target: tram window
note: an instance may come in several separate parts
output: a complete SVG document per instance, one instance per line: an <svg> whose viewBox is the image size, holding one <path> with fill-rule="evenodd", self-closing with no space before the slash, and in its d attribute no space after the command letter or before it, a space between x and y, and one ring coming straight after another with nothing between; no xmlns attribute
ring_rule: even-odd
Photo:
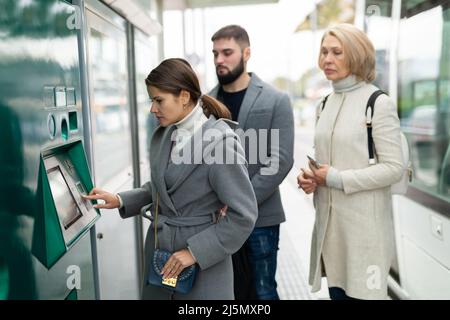
<svg viewBox="0 0 450 320"><path fill-rule="evenodd" d="M376 72L377 76L374 82L374 84L389 94L389 58L390 54L389 50L391 45L389 37L386 37L386 34L389 34L392 27L392 1L382 0L368 0L366 3L366 10L365 29L368 36L374 44L376 56Z"/></svg>
<svg viewBox="0 0 450 320"><path fill-rule="evenodd" d="M450 200L450 151L449 147L450 133L450 7L437 1L415 1L414 5L407 1L403 1L402 14L403 18L400 23L399 52L398 79L398 103L402 126L411 148L411 159L414 172L413 184L424 191L440 197Z"/></svg>
<svg viewBox="0 0 450 320"><path fill-rule="evenodd" d="M402 1L402 8L401 15L402 17L406 17L408 18L433 8L439 5L448 5L448 0L410 0L408 1Z"/></svg>
<svg viewBox="0 0 450 320"><path fill-rule="evenodd" d="M62 222L63 226L66 230L80 218L81 218L82 214L76 203L70 190L63 176L60 168L57 166L47 171L47 173L53 197L60 221Z"/></svg>

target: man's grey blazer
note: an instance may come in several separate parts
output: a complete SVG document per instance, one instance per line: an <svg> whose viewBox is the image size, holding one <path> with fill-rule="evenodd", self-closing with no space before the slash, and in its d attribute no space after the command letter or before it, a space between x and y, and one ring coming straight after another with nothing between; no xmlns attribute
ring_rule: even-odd
<svg viewBox="0 0 450 320"><path fill-rule="evenodd" d="M251 79L243 100L238 117L239 128L243 129L245 136L241 136L241 141L245 148L246 158L249 164L248 169L251 181L258 203L258 217L255 227L273 226L285 221L285 215L281 201L279 186L293 166L294 130L294 118L290 100L287 94L281 92L264 82L255 73L249 73ZM264 135L258 134L258 143L251 139L248 129L264 129L269 130L267 136L267 143L264 143ZM208 94L217 98L220 86L218 85ZM279 133L278 143L275 138L271 146L271 138L274 134L273 129L277 129ZM257 161L253 161L256 156Z"/></svg>

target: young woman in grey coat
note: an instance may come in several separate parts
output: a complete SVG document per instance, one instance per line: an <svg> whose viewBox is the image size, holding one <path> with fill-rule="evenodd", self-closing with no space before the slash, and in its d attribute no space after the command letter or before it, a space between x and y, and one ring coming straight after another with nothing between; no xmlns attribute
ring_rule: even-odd
<svg viewBox="0 0 450 320"><path fill-rule="evenodd" d="M152 102L151 112L158 118L160 125L153 134L150 151L151 180L140 188L115 195L97 188L93 189L87 198L104 200L105 204L98 204L97 208L118 208L122 217L127 218L140 214L142 207L152 204L152 224L147 234L145 246L145 271L142 295L143 299L234 299L233 288L233 273L231 255L240 248L253 229L257 216L257 205L255 195L248 176L244 153L238 137L234 132L228 109L215 99L201 93L198 79L188 63L181 59L167 59L150 73L146 80L147 89ZM162 270L164 278L177 277L184 268L197 264L199 268L193 288L186 294L173 293L167 289L147 284L148 272L155 245L155 223L157 232L157 247L173 253ZM225 215L218 213L226 204L227 210ZM159 209L157 221L154 217L157 202Z"/></svg>
<svg viewBox="0 0 450 320"><path fill-rule="evenodd" d="M390 186L400 180L403 172L403 163L401 147L400 125L395 104L387 95L381 95L376 99L372 124L372 132L375 149L375 164L369 163L368 138L366 123L366 105L370 97L378 88L370 83L375 79L375 54L373 45L364 33L352 25L342 24L331 28L325 32L322 40L319 65L328 79L332 81L333 93L329 96L323 109L321 103L318 107L314 142L316 160L322 165L317 169L310 163L310 170L304 170L298 177L300 187L307 193L314 192L314 203L316 214L311 250L310 280L314 292L321 288L321 277L326 275L331 299L385 299L387 295L387 280L390 267L394 257L394 235L391 194Z"/></svg>

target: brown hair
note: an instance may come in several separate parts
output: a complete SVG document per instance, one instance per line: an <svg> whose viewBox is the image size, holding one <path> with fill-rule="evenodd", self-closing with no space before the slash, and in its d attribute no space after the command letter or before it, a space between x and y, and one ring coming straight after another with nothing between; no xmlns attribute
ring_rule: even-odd
<svg viewBox="0 0 450 320"><path fill-rule="evenodd" d="M209 117L211 115L218 119L223 118L231 119L231 114L227 107L211 96L206 95L202 95L198 79L190 64L186 60L179 58L173 58L162 61L160 65L153 69L145 80L146 86L153 86L163 91L179 96L182 90L184 90L190 93L190 100L195 106L200 98L204 114Z"/></svg>
<svg viewBox="0 0 450 320"><path fill-rule="evenodd" d="M374 46L365 33L353 25L343 23L332 27L326 30L321 41L321 45L326 36L334 36L339 40L343 47L346 61L351 73L355 75L360 80L371 82L375 79L376 75L375 67L376 63ZM321 64L322 57L319 53L319 67Z"/></svg>
<svg viewBox="0 0 450 320"><path fill-rule="evenodd" d="M213 42L219 39L228 39L232 38L238 43L241 48L242 49L243 49L250 46L250 42L248 34L245 29L238 25L229 25L222 28L215 32L211 39Z"/></svg>

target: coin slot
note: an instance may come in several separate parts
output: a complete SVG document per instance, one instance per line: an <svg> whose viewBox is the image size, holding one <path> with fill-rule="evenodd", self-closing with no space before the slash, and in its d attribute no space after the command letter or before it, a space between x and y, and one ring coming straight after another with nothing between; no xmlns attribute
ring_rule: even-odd
<svg viewBox="0 0 450 320"><path fill-rule="evenodd" d="M68 124L67 123L66 119L62 119L61 126L61 135L63 139L64 140L68 140L69 136Z"/></svg>

